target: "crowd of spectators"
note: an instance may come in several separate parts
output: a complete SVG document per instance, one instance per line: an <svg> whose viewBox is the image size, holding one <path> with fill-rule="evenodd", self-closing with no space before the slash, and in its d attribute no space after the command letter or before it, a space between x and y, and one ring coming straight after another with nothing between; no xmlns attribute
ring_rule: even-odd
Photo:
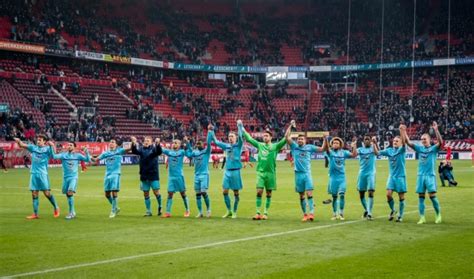
<svg viewBox="0 0 474 279"><path fill-rule="evenodd" d="M345 136L345 140L351 140L353 136L361 136L367 134L378 135L382 137L398 135L397 127L401 124L405 124L410 127L415 127L412 135L418 139L422 133L429 132L431 123L435 120L439 125L445 139L464 139L473 137L472 120L472 94L474 87L474 83L472 79L472 71L460 69L451 69L449 80L449 94L446 79L446 72L438 69L432 69L418 72L415 76L414 94L402 94L393 88L411 89L411 78L409 73L401 71L395 71L387 74L387 79L382 82L383 89L368 87L363 83L374 81L374 77L370 76L361 82L360 91L349 90L347 94L343 91L329 87L324 90L321 99L322 107L321 112L312 114L310 120L310 130L317 130L332 131L340 136ZM361 110L363 114L369 117L365 122L356 112L357 108Z"/></svg>
<svg viewBox="0 0 474 279"><path fill-rule="evenodd" d="M28 0L22 1L6 0L0 6L0 16L9 16L12 25L10 39L47 44L59 48L80 49L105 52L118 55L151 58L181 62L201 63L217 50L212 41L221 42L229 57L227 64L236 65L283 65L285 60L281 48L284 44L301 49L301 57L305 64L317 64L332 63L349 55L351 63L370 63L379 62L382 54L385 62L411 59L414 51L416 58L421 60L436 57L447 57L447 10L445 1L436 2L425 0L418 1L417 15L415 30L415 41L413 41L413 3L409 1L386 2L384 8L383 51L380 51L382 32L382 5L377 5L370 1L361 1L351 7L350 31L348 35L348 1L335 1L297 2L293 5L303 6L305 11L300 15L287 15L283 19L272 14L287 8L286 6L272 7L269 13L256 14L251 12L244 13L237 5L231 15L220 14L202 15L180 8L178 4L155 1L143 2L138 6L145 11L143 17L133 19L120 16L111 16L114 8L99 1L46 1ZM470 17L468 0L453 2L451 9L451 37L450 57L462 57L473 53L473 22L465 19ZM120 1L116 5L122 9L133 8L134 2ZM162 26L162 32L147 32L148 25ZM209 28L202 28L203 20ZM349 40L349 54L346 46ZM254 5L267 5L262 2Z"/></svg>

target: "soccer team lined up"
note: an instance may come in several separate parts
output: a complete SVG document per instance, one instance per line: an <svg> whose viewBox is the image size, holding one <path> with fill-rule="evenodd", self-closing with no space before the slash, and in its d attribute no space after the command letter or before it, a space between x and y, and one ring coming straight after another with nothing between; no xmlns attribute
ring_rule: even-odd
<svg viewBox="0 0 474 279"><path fill-rule="evenodd" d="M329 163L329 173L328 192L332 197L332 220L344 220L345 195L346 191L345 159L358 157L359 167L357 187L364 212L362 216L368 220L373 220L373 213L376 167L376 157L380 155L388 157L389 173L386 186L386 195L389 208L389 221L403 222L406 195L407 189L405 162L406 144L419 154L419 161L416 191L419 197L419 224L426 224L424 200L427 192L432 202L436 215L435 224L442 221L439 202L436 196L437 188L435 172L435 162L442 145L442 138L434 121L432 127L437 139L433 145L429 133L421 135L421 144L415 144L410 141L404 125L400 125L400 136L394 137L392 146L380 151L375 137L365 136L361 147L357 148L357 141L352 142L350 151L343 149L343 140L337 137L331 139L325 138L321 147L306 143L306 136L299 134L295 142L291 137L291 129L296 126L293 120L286 131L285 137L276 143L272 143L272 133L267 129L263 134L263 142L256 141L245 129L241 120L237 120L237 132L228 133L228 144L217 140L211 124L208 128L206 144L198 140L193 148L186 137L182 141L174 139L170 149L162 148L158 137L153 143L152 137L145 137L141 145L135 137L131 138L131 147L126 149L118 146L115 140L110 141L108 150L95 157L90 156L88 150L84 147L84 155L75 151L76 147L75 142L69 142L65 152L57 153L54 144L41 135L37 137L36 145L23 143L20 139L14 139L20 147L28 150L32 155L31 173L29 187L32 194L33 212L27 219L38 219L39 200L38 195L41 190L54 208L54 217L60 217L58 204L51 193L48 172L48 162L50 158L62 160L63 178L62 193L66 195L69 207L69 212L65 219L74 219L76 215L74 200L78 182L78 164L82 161L105 161L106 169L104 181L105 196L111 206L110 218L115 218L120 211L118 204L118 196L120 185L122 156L128 152L139 156L140 189L143 191L146 210L145 217L152 216L150 191L153 192L158 204L157 215L166 218L170 218L174 194L179 192L183 201L185 210L184 217L190 217L190 209L183 172L184 156L194 160L194 185L198 213L196 218L211 217L211 202L208 194L209 184L209 161L212 141L224 151L227 159L222 185L222 190L226 211L222 218L237 218L242 183L241 172L242 165L241 158L244 139L258 150L256 193L256 213L252 220L267 220L273 193L277 188L276 173L276 156L287 143L294 159L295 189L299 196L303 222L314 221L313 181L311 171L311 153L323 151ZM162 153L168 157L168 178L166 208L163 214L159 179L158 158ZM393 192L398 193L399 205L397 211L393 197ZM264 207L262 212L263 197L264 193L266 197ZM202 209L204 200L206 212ZM230 197L233 192L233 205Z"/></svg>

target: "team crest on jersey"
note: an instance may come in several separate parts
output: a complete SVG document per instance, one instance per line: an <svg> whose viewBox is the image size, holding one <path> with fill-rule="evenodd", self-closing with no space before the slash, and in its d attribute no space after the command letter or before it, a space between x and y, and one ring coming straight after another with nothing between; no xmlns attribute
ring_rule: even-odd
<svg viewBox="0 0 474 279"><path fill-rule="evenodd" d="M267 156L269 154L267 150L262 150L262 154L263 156Z"/></svg>
<svg viewBox="0 0 474 279"><path fill-rule="evenodd" d="M300 157L306 157L307 153L306 155L306 152L301 152L300 155Z"/></svg>

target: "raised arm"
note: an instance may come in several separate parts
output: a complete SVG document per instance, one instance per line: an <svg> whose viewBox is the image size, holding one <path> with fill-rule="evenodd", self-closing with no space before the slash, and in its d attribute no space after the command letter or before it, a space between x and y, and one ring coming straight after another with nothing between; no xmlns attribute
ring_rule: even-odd
<svg viewBox="0 0 474 279"><path fill-rule="evenodd" d="M374 153L377 157L379 154L379 148L377 140L378 139L374 136L373 138L372 136L372 145L374 152Z"/></svg>
<svg viewBox="0 0 474 279"><path fill-rule="evenodd" d="M18 138L14 138L14 140L18 145L20 148L27 149L28 145L23 142Z"/></svg>
<svg viewBox="0 0 474 279"><path fill-rule="evenodd" d="M192 146L190 142L187 137L185 137L183 138L184 148L184 155L189 158L191 158L193 157L193 153Z"/></svg>
<svg viewBox="0 0 474 279"><path fill-rule="evenodd" d="M405 144L411 147L412 148L414 148L414 144L411 142L409 138L406 130L406 126L402 124L399 127L400 131L400 135L402 142L403 145L405 145Z"/></svg>
<svg viewBox="0 0 474 279"><path fill-rule="evenodd" d="M211 144L212 140L212 135L211 130L212 132L214 128L213 126L209 124L208 127L207 137L206 144L206 153L209 153L210 155L212 148Z"/></svg>
<svg viewBox="0 0 474 279"><path fill-rule="evenodd" d="M138 145L136 137L132 136L131 139L131 150L132 154L139 155L141 155L141 153L138 147Z"/></svg>
<svg viewBox="0 0 474 279"><path fill-rule="evenodd" d="M285 133L286 142L290 145L292 145L293 141L291 137L291 128L294 127L295 127L295 122L293 119L290 124Z"/></svg>
<svg viewBox="0 0 474 279"><path fill-rule="evenodd" d="M437 142L436 144L439 150L443 148L443 140L441 135L439 131L437 122L433 122L432 127L435 133L436 139L437 137Z"/></svg>
<svg viewBox="0 0 474 279"><path fill-rule="evenodd" d="M238 131L237 140L240 145L243 145L243 133L245 130L243 126L243 124L242 120L238 119L240 120L237 120L237 125Z"/></svg>
<svg viewBox="0 0 474 279"><path fill-rule="evenodd" d="M354 139L352 143L351 144L351 155L349 155L353 158L357 157L358 153L357 148L357 139Z"/></svg>
<svg viewBox="0 0 474 279"><path fill-rule="evenodd" d="M52 146L50 143L51 156L53 159L58 160L62 160L63 158L63 154L61 153L57 153L56 147L55 147L53 143Z"/></svg>
<svg viewBox="0 0 474 279"><path fill-rule="evenodd" d="M287 141L286 137L283 137L280 141L276 143L276 150L279 151L284 147L287 142ZM291 124L289 128L291 131Z"/></svg>
<svg viewBox="0 0 474 279"><path fill-rule="evenodd" d="M162 148L160 144L161 141L160 138L155 138L154 145L155 143L153 154L154 156L158 156L162 154L163 152Z"/></svg>
<svg viewBox="0 0 474 279"><path fill-rule="evenodd" d="M324 152L328 152L329 150L329 145L328 138L326 137L323 138L323 142L322 151Z"/></svg>

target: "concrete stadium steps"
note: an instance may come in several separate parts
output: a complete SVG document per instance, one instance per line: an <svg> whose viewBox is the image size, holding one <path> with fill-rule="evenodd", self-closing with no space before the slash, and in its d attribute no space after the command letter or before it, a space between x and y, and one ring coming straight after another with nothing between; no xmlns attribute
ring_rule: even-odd
<svg viewBox="0 0 474 279"><path fill-rule="evenodd" d="M76 104L76 106L84 106L84 102L87 100L92 100L94 94L98 94L99 98L98 103L99 108L97 112L101 117L110 116L114 116L116 119L116 134L119 136L123 136L127 137L135 135L136 136L144 136L149 135L157 138L161 133L159 129L153 128L151 124L144 123L135 119L127 119L125 113L126 109L130 109L133 108L133 104L126 99L112 88L107 86L89 85L83 85L81 94L73 94L71 89L69 86L63 93L64 96Z"/></svg>
<svg viewBox="0 0 474 279"><path fill-rule="evenodd" d="M33 119L41 128L45 128L45 117L43 113L39 110L34 107L32 103L15 88L11 84L6 81L0 81L0 103L7 103L12 111L16 108L21 108L24 113L32 115Z"/></svg>
<svg viewBox="0 0 474 279"><path fill-rule="evenodd" d="M52 108L50 114L56 118L58 125L67 125L71 119L70 112L70 108L68 104L62 99L53 92L48 93L46 89L41 84L37 84L35 80L21 79L16 79L13 85L20 92L33 103L35 96L37 96L41 99L44 98L48 102L52 104Z"/></svg>

